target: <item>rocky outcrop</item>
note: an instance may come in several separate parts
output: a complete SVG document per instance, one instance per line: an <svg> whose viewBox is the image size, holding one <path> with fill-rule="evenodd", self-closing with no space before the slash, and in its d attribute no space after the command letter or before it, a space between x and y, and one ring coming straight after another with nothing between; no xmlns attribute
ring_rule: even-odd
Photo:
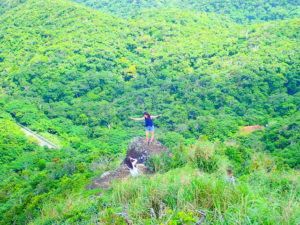
<svg viewBox="0 0 300 225"><path fill-rule="evenodd" d="M154 140L149 146L147 143L145 139L141 137L136 137L132 139L129 145L129 147L127 151L127 156L129 156L138 160L138 163L144 163L150 156L159 155L163 152L167 152L168 150L161 142Z"/></svg>
<svg viewBox="0 0 300 225"><path fill-rule="evenodd" d="M145 139L141 137L137 137L132 139L130 143L127 151L127 155L138 160L137 166L140 172L143 174L149 173L146 167L144 164L150 156L159 155L164 152L168 152L168 150L163 144L158 141L154 140L150 145L147 144ZM102 174L99 178L95 179L88 189L105 188L109 188L113 180L118 179L124 179L130 176L130 172L126 165L122 162L120 166L116 170L108 171Z"/></svg>
<svg viewBox="0 0 300 225"><path fill-rule="evenodd" d="M104 172L101 176L101 177L95 180L94 181L90 186L89 189L104 188L109 188L111 184L114 179L120 179L128 177L130 174L130 173L127 167L123 164L121 166L115 170Z"/></svg>

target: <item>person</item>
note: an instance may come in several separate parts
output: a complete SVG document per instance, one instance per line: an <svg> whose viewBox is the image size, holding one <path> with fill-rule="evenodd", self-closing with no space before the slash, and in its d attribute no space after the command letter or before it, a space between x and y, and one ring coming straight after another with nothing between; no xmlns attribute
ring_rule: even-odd
<svg viewBox="0 0 300 225"><path fill-rule="evenodd" d="M233 175L233 173L231 169L228 169L227 171L227 175L226 180L230 182L234 185L235 185L235 179Z"/></svg>
<svg viewBox="0 0 300 225"><path fill-rule="evenodd" d="M151 115L147 112L145 112L144 115L144 117L140 118L136 118L130 117L130 119L135 120L145 120L146 139L147 144L149 145L153 142L154 136L154 130L153 119L159 117L163 115L161 114L160 114L156 116L149 116ZM151 134L151 138L149 142L149 139L149 131Z"/></svg>
<svg viewBox="0 0 300 225"><path fill-rule="evenodd" d="M132 158L128 156L127 156L124 161L125 165L129 168L131 176L134 177L138 177L139 175L139 171L137 167L136 168L137 160L137 159Z"/></svg>

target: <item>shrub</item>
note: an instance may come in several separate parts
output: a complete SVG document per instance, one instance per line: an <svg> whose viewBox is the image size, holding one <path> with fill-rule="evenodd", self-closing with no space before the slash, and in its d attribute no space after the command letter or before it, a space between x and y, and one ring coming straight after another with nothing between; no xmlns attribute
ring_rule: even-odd
<svg viewBox="0 0 300 225"><path fill-rule="evenodd" d="M191 152L189 153L191 162L195 165L200 169L206 172L211 172L209 173L215 172L218 168L218 157L216 157L215 148L216 148L215 144L205 141L197 141L194 146L190 149Z"/></svg>

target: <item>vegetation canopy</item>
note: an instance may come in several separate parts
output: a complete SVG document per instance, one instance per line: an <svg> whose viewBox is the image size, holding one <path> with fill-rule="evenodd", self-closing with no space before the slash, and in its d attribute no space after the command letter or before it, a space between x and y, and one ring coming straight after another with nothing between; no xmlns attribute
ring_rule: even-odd
<svg viewBox="0 0 300 225"><path fill-rule="evenodd" d="M299 111L300 63L300 9L298 1L274 0L232 1L227 0L215 1L155 0L147 1L111 0L3 0L0 6L0 224L125 224L128 219L134 224L195 224L201 220L204 224L299 224L300 115ZM155 119L155 137L167 147L172 154L150 157L145 164L154 174L121 181L117 179L109 189L87 190L88 186L105 172L118 168L126 154L126 150L132 138L144 135L143 121L131 121L129 117L142 117L145 111L153 115L163 114L159 119ZM17 123L24 125L60 147L55 150L40 146L33 137L26 137ZM226 182L226 169L232 169L237 185ZM260 129L247 129L248 125Z"/></svg>

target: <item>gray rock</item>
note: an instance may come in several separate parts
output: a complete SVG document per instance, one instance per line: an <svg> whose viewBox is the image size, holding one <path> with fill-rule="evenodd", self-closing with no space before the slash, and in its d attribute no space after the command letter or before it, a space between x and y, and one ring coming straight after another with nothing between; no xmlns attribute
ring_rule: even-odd
<svg viewBox="0 0 300 225"><path fill-rule="evenodd" d="M163 152L168 152L168 150L163 144L158 141L154 140L150 145L147 144L145 139L141 137L136 137L131 140L127 152L127 156L138 159L138 163L137 166L140 172L143 174L149 173L146 167L144 164L150 156L159 155ZM130 176L130 172L126 165L122 162L119 168L115 170L105 172L100 177L95 179L92 184L88 188L90 189L103 188L105 189L110 187L113 180L118 179L124 179Z"/></svg>
<svg viewBox="0 0 300 225"><path fill-rule="evenodd" d="M130 174L129 170L125 165L121 165L120 167L115 170L104 172L99 178L95 179L91 185L90 184L89 189L105 188L109 188L111 185L112 181L116 179L120 179L128 177Z"/></svg>
<svg viewBox="0 0 300 225"><path fill-rule="evenodd" d="M154 140L149 146L148 144L144 138L140 137L136 137L132 139L129 145L127 152L127 156L129 156L138 160L138 163L144 163L149 157L150 156L159 155L163 152L167 152L168 150L161 142Z"/></svg>

